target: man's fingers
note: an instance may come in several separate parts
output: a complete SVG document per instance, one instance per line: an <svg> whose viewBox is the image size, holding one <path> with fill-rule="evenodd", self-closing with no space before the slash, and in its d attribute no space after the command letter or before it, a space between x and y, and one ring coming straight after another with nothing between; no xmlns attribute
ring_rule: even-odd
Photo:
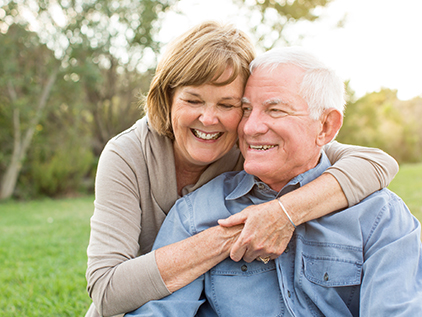
<svg viewBox="0 0 422 317"><path fill-rule="evenodd" d="M218 224L224 227L229 227L241 224L244 224L247 218L248 217L242 214L243 213L240 213L233 215L225 219L222 219L218 220Z"/></svg>

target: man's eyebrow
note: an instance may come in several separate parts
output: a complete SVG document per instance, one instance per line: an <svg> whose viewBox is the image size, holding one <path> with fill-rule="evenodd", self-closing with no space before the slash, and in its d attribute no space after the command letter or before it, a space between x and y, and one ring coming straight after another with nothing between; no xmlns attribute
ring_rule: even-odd
<svg viewBox="0 0 422 317"><path fill-rule="evenodd" d="M275 99L270 99L263 102L263 105L268 106L282 104L287 105L287 103L281 99L279 98Z"/></svg>
<svg viewBox="0 0 422 317"><path fill-rule="evenodd" d="M241 102L245 104L251 104L251 103L248 98L244 97L242 97Z"/></svg>
<svg viewBox="0 0 422 317"><path fill-rule="evenodd" d="M266 106L277 105L279 104L288 105L288 103L282 99L280 98L276 98L278 99L270 99L263 102L263 105ZM244 97L241 100L242 103L247 104L251 104L250 100L248 98Z"/></svg>

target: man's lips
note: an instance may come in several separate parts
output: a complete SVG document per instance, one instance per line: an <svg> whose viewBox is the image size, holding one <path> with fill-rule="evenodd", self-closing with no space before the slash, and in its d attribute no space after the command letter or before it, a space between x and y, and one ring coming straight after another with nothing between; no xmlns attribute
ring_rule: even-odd
<svg viewBox="0 0 422 317"><path fill-rule="evenodd" d="M249 149L263 151L265 151L276 147L276 145L249 145Z"/></svg>

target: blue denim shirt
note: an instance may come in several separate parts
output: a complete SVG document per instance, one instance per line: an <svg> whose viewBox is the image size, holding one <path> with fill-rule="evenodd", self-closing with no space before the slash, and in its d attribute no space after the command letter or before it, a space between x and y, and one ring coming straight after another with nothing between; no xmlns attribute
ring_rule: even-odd
<svg viewBox="0 0 422 317"><path fill-rule="evenodd" d="M246 262L235 262L228 258L188 285L162 300L152 301L126 316L333 316L422 316L422 250L420 236L421 227L401 199L389 190L385 189L373 194L357 205L298 226L285 252L277 259L266 264L260 261ZM154 245L154 249L179 241L217 224L217 220L239 212L249 205L266 202L306 184L319 176L330 164L323 152L319 165L314 168L294 178L278 194L255 177L244 172L232 172L221 175L196 191L178 200L164 222Z"/></svg>

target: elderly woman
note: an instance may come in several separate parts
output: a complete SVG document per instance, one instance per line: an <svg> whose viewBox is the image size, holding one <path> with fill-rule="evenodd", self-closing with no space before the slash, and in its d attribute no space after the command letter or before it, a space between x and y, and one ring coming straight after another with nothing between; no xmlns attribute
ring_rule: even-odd
<svg viewBox="0 0 422 317"><path fill-rule="evenodd" d="M168 48L157 68L146 102L147 116L108 142L101 156L97 171L95 211L91 221L91 235L88 250L88 291L94 302L86 316L109 316L128 312L153 299L159 299L186 285L230 255L234 260L273 257L281 254L290 237L283 228L292 225L276 201L249 207L232 219L223 220L220 225L205 230L188 239L150 252L159 228L168 212L178 198L191 192L223 172L242 169L243 159L236 145L238 124L242 116L241 101L245 84L249 75L249 64L255 56L253 46L243 33L230 26L207 22L195 27L174 41ZM359 148L334 143L325 149L331 161L336 163L317 180L282 197L283 204L289 211L296 225L353 204L375 191L386 186L397 171L397 164L392 158L379 150Z"/></svg>

